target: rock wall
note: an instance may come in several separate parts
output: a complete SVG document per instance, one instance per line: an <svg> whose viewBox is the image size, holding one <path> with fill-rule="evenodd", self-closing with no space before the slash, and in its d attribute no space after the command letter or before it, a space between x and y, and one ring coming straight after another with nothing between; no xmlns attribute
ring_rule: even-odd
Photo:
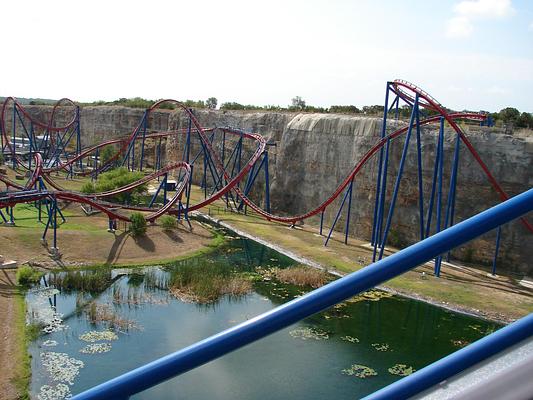
<svg viewBox="0 0 533 400"><path fill-rule="evenodd" d="M287 215L297 215L316 207L332 193L360 159L379 139L382 126L381 119L361 116L244 112L197 111L197 115L203 126L234 126L262 134L277 146L269 149L271 172L271 201L274 212ZM507 135L496 129L465 125L464 130L486 164L508 194L515 195L533 187L533 137ZM388 243L398 246L404 246L420 240L416 136L413 131L408 150L405 168L393 217ZM499 199L483 172L465 146L461 145L454 221L458 222L498 203ZM350 218L350 234L368 240L371 234L375 195L375 182L377 171L377 158L373 158L362 170L355 181ZM533 236L517 221L503 227L498 266L522 274L533 274ZM425 211L427 210L433 174L438 131L436 126L421 129L422 162ZM465 262L491 263L495 246L495 231L454 251L451 255ZM447 129L445 133L444 153L443 210L447 201L456 137L455 132ZM392 142L387 177L387 211L405 139L401 137ZM327 227L331 226L341 202L339 198L326 211L324 220ZM185 127L187 119L180 113L174 113L169 120L172 127ZM336 230L343 230L346 222L346 211L337 222ZM405 122L389 123L387 131L392 132ZM182 147L182 143L169 144L169 151ZM431 233L435 230L436 212L434 208ZM307 222L318 224L319 218Z"/></svg>
<svg viewBox="0 0 533 400"><path fill-rule="evenodd" d="M80 108L81 133L83 146L93 145L104 140L131 134L142 118L144 110L119 106L89 106ZM150 113L149 127L153 130L167 130L170 112L165 110ZM41 122L48 123L52 110L52 106L35 106L29 105L24 108L34 117ZM75 111L73 107L61 107L56 110L55 126L62 126L71 121L74 115ZM12 110L6 111L6 125L11 133L13 131L11 127L13 115ZM23 133L23 128L18 118L15 118L16 122L16 132Z"/></svg>
<svg viewBox="0 0 533 400"><path fill-rule="evenodd" d="M381 119L368 117L325 114L298 114L292 113L220 111L198 110L196 114L201 124L207 127L230 126L262 134L272 145L269 149L272 209L277 213L291 215L303 213L317 206L333 192L357 162L378 140L381 130ZM464 128L470 140L503 188L512 196L533 187L533 136L523 135L516 136L506 135L494 128L482 128L468 125ZM388 242L400 247L419 240L418 187L416 137L413 133ZM482 171L462 144L458 177L455 222L459 221L496 204L499 200ZM102 140L131 133L142 117L143 110L120 107L82 107L81 112L83 144L90 145ZM350 219L350 234L369 240L371 230L375 195L375 178L377 171L377 162L374 158L361 172L355 182ZM503 227L499 266L518 273L533 275L533 236L517 221ZM433 173L437 134L436 127L423 127L422 132L424 202L427 207ZM494 252L495 233L493 232L453 252L453 256L466 261L490 263ZM187 127L188 120L182 112L161 110L153 114L149 122L149 130L167 130ZM387 192L390 199L405 138L398 138L391 145ZM444 192L447 193L455 143L455 132L445 131ZM166 160L181 160L184 136L176 135L168 140L165 151ZM329 229L340 204L339 199L325 210L325 226ZM51 107L29 106L30 112L42 120L47 120ZM58 125L69 119L68 110L59 112ZM343 213L335 229L344 230L347 213ZM403 123L399 122L388 126L390 132ZM245 149L250 153L254 147L248 143ZM199 182L198 167L194 178ZM261 193L256 193L256 197L261 203ZM320 223L317 218L306 223ZM442 201L446 205L447 198L445 193ZM200 149L196 143L192 150Z"/></svg>

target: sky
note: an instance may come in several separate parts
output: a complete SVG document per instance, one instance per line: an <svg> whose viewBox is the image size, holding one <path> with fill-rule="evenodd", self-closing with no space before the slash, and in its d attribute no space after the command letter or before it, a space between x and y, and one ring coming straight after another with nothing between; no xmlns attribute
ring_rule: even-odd
<svg viewBox="0 0 533 400"><path fill-rule="evenodd" d="M367 0L243 1L85 0L25 0L1 2L2 49L0 95L55 99L67 97L80 102L136 97L204 100L214 95L219 102L234 101L244 104L288 106L294 96L301 96L308 104L318 106L383 104L386 82L399 78L415 83L449 108L496 111L508 106L533 113L533 0L467 0L463 1L433 0Z"/></svg>

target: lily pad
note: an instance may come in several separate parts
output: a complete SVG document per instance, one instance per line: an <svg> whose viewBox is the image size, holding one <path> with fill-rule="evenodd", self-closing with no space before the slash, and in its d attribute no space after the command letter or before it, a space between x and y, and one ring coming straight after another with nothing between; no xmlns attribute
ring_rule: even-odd
<svg viewBox="0 0 533 400"><path fill-rule="evenodd" d="M346 375L353 376L357 377L361 379L365 379L372 376L378 376L377 372L373 369L367 366L358 364L353 364L350 368L346 369L343 369L341 372Z"/></svg>
<svg viewBox="0 0 533 400"><path fill-rule="evenodd" d="M399 376L406 376L410 375L414 372L416 371L413 367L405 365L406 364L395 364L395 365L387 370L391 374Z"/></svg>

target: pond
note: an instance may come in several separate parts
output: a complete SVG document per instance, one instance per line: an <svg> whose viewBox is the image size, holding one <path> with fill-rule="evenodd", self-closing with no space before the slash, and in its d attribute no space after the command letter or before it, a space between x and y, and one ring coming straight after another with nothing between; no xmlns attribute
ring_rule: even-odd
<svg viewBox="0 0 533 400"><path fill-rule="evenodd" d="M77 271L50 274L27 294L28 321L41 324L41 335L30 344L32 374L31 396L37 399L61 399L82 391L150 361L182 348L269 310L312 289L279 281L278 272L296 265L293 260L260 244L225 231L230 240L212 253L163 267ZM370 393L418 369L499 328L496 324L446 310L421 302L372 290L219 359L137 395L133 399L303 399L355 399Z"/></svg>

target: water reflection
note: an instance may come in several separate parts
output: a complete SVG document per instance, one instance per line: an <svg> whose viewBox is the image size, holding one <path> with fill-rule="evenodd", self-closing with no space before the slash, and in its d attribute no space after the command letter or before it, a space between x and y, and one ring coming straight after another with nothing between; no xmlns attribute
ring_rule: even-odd
<svg viewBox="0 0 533 400"><path fill-rule="evenodd" d="M50 274L27 297L30 314L36 322L59 318L60 324L48 334L42 334L30 347L32 358L32 394L41 398L64 398L66 392L77 393L126 371L235 325L299 296L311 289L279 282L273 273L264 273L293 265L294 261L266 247L226 232L230 242L213 253L162 267L64 272ZM200 399L212 397L219 399L297 399L320 398L353 399L369 393L395 380L411 368L418 369L497 328L492 324L405 298L388 296L378 292L369 292L338 305L225 357L134 397L138 399ZM55 370L48 367L55 360L77 368L77 375L71 382L63 380L68 370L54 377ZM236 295L236 284L247 281L251 290ZM234 292L228 292L228 282L232 282ZM181 295L171 292L178 286ZM214 294L213 287L223 290ZM87 343L86 338L97 338Z"/></svg>

